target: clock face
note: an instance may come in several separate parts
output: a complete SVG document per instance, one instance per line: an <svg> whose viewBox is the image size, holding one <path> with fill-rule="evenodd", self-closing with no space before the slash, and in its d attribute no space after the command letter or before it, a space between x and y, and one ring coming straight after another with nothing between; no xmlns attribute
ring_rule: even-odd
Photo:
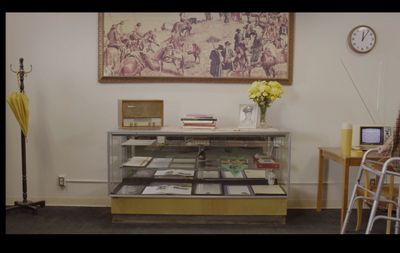
<svg viewBox="0 0 400 253"><path fill-rule="evenodd" d="M376 35L373 29L367 26L363 25L364 26L358 26L356 27L350 32L349 37L349 43L351 48L357 52L362 53L366 53L372 50L374 47L376 43Z"/></svg>

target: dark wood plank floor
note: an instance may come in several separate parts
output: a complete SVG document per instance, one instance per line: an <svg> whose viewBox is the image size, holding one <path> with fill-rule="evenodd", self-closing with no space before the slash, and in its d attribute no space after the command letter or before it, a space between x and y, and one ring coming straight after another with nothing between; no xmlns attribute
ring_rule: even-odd
<svg viewBox="0 0 400 253"><path fill-rule="evenodd" d="M110 208L96 207L59 207L49 206L39 210L37 215L30 214L32 212L21 210L14 210L6 214L6 220L5 233L8 234L339 234L340 230L339 220L340 214L340 210L332 209L317 212L313 209L289 209L285 225L276 223L266 224L203 224L199 225L191 224L136 224L112 223ZM381 220L376 222L373 231L376 234L384 234L386 221ZM356 214L354 213L348 227L348 232L354 234ZM365 210L362 230L358 233L364 233L368 218L369 210Z"/></svg>

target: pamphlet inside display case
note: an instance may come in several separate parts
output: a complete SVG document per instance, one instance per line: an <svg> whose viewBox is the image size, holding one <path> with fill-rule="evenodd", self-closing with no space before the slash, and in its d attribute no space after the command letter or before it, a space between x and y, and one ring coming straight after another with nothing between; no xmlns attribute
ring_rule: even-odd
<svg viewBox="0 0 400 253"><path fill-rule="evenodd" d="M192 188L192 184L182 184L174 183L176 184L171 184L163 183L165 184L157 183L153 183L145 188L142 194L147 195L145 194L152 195L165 195L163 194L172 195L191 195Z"/></svg>
<svg viewBox="0 0 400 253"><path fill-rule="evenodd" d="M205 183L198 183L200 184L196 184L195 193L195 194L200 195L220 195L223 193L221 184Z"/></svg>
<svg viewBox="0 0 400 253"><path fill-rule="evenodd" d="M264 179L266 178L266 174L265 170L255 169L246 169L248 170L244 170L244 171L246 178L260 179Z"/></svg>
<svg viewBox="0 0 400 253"><path fill-rule="evenodd" d="M151 162L147 167L148 168L168 168L171 162L172 162L172 158L153 158Z"/></svg>
<svg viewBox="0 0 400 253"><path fill-rule="evenodd" d="M288 132L275 130L271 131L263 129L242 130L238 132L230 129L210 132L180 129L156 130L116 131L108 132L109 176L109 191L111 199L111 211L113 215L144 215L161 214L190 215L253 216L261 217L268 216L286 217L290 180L290 136Z"/></svg>
<svg viewBox="0 0 400 253"><path fill-rule="evenodd" d="M152 159L152 157L143 157L135 156L131 158L126 162L124 164L123 162L122 166L133 167L145 167Z"/></svg>
<svg viewBox="0 0 400 253"><path fill-rule="evenodd" d="M225 190L228 196L229 195L251 195L250 189L249 186L245 185L225 185Z"/></svg>
<svg viewBox="0 0 400 253"><path fill-rule="evenodd" d="M220 172L217 170L198 170L197 173L197 178L200 179L219 179L220 177Z"/></svg>

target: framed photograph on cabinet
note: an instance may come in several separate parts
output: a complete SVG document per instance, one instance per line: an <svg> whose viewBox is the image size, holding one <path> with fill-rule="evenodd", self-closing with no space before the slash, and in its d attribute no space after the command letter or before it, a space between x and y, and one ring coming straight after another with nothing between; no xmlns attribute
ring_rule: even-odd
<svg viewBox="0 0 400 253"><path fill-rule="evenodd" d="M243 128L247 129L252 128L256 128L257 126L257 119L258 109L256 105L254 104L240 104L239 109L239 128Z"/></svg>
<svg viewBox="0 0 400 253"><path fill-rule="evenodd" d="M200 13L190 12L186 13L182 12L143 12L139 13L98 13L98 49L99 53L98 72L99 82L204 82L249 83L255 80L275 80L285 84L291 84L292 78L294 13L262 12L206 12Z"/></svg>

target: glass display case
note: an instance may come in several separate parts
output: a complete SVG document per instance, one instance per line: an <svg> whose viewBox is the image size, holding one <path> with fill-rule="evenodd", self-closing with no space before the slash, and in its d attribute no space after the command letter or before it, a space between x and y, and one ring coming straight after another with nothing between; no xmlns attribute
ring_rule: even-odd
<svg viewBox="0 0 400 253"><path fill-rule="evenodd" d="M108 132L108 160L109 192L111 199L111 211L113 218L131 215L198 215L231 217L236 216L279 216L285 218L287 211L287 200L289 192L290 178L290 136L289 132L272 129L219 129L211 130L172 128L163 128L159 130L124 130Z"/></svg>

